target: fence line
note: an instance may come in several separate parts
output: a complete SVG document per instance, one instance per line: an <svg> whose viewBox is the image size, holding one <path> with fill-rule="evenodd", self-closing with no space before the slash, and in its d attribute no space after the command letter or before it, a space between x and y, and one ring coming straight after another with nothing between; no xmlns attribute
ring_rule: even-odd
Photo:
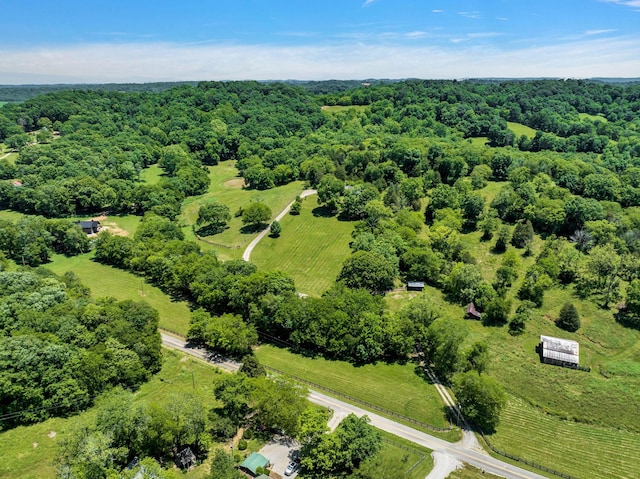
<svg viewBox="0 0 640 479"><path fill-rule="evenodd" d="M533 461L528 460L511 454L501 450L495 447L489 440L481 429L476 427L476 429L479 433L489 448L495 453L499 455L510 459L517 462L525 464L531 467L554 475L561 478L566 479L579 479L574 476L560 472L551 468L544 466Z"/></svg>
<svg viewBox="0 0 640 479"><path fill-rule="evenodd" d="M424 423L379 406L372 404L360 399L290 374L269 366L263 365L265 369L280 375L286 376L313 387L313 388L323 390L332 394L349 400L385 414L436 432L448 432L454 429L452 425L447 428L443 428ZM532 461L513 455L499 449L492 444L481 429L476 426L475 428L489 448L496 454L520 463L525 464L535 469L552 474L563 479L579 479L574 476L560 472ZM416 452L420 451L384 438L383 441L392 444L397 447L410 451ZM263 333L259 334L284 345L294 346L287 342ZM462 427L462 419L459 414L452 414L457 424ZM166 328L157 328L178 336L184 338L181 334L177 333ZM425 456L415 464L406 472L408 473L416 467L424 460Z"/></svg>
<svg viewBox="0 0 640 479"><path fill-rule="evenodd" d="M303 378L298 377L294 375L288 374L275 368L265 365L264 368L277 374L286 376L303 383L307 384L315 389L319 389L327 392L333 395L344 398L352 402L360 404L366 407L380 412L386 415L394 417L426 429L436 432L448 432L453 430L453 425L445 428L431 425L408 417L374 404L369 403L361 399L349 395L318 384Z"/></svg>

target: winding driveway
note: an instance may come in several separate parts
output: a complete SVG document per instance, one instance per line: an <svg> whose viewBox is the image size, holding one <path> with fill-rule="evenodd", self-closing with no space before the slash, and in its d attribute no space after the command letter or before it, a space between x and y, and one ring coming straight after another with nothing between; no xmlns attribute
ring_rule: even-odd
<svg viewBox="0 0 640 479"><path fill-rule="evenodd" d="M260 232L258 236L252 240L245 250L242 257L243 261L250 261L250 257L251 253L256 245L269 233L269 224L264 230ZM283 211L279 213L275 220L276 221L280 221L290 210L295 200L287 205ZM317 193L317 191L312 189L308 189L303 191L299 196L302 198L313 195Z"/></svg>
<svg viewBox="0 0 640 479"><path fill-rule="evenodd" d="M474 445L466 443L465 439L457 443L451 443L404 425L361 408L313 390L309 390L309 400L315 404L333 409L334 413L342 416L352 413L360 416L367 415L370 419L373 426L408 440L414 443L430 449L436 453L438 457L446 461L450 464L459 462L468 463L487 472L510 479L547 479L546 477L499 460L482 451L478 451ZM196 357L228 371L238 371L240 364L219 355L213 354L207 351L191 347L180 338L161 332L163 345L168 348L176 349Z"/></svg>

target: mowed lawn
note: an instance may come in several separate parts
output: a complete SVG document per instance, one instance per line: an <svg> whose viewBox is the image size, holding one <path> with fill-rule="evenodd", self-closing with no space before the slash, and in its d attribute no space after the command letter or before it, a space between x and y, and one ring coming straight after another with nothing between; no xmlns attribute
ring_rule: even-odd
<svg viewBox="0 0 640 479"><path fill-rule="evenodd" d="M46 268L59 275L63 274L68 271L73 271L85 286L90 287L93 297L113 297L119 300L145 301L159 311L159 326L185 336L189 327L190 311L187 303L183 301L173 301L158 288L149 284L142 278L131 273L92 261L92 253L71 257L60 255L54 255L52 262L45 265Z"/></svg>
<svg viewBox="0 0 640 479"><path fill-rule="evenodd" d="M444 412L444 405L434 386L416 374L414 363L400 364L387 364L381 362L358 367L343 361L332 361L320 357L312 358L292 353L288 350L264 344L254 352L261 363L276 369L288 375L301 378L332 390L389 410L393 412L433 426L445 427L449 425ZM459 438L458 432L445 433L443 437L455 440Z"/></svg>
<svg viewBox="0 0 640 479"><path fill-rule="evenodd" d="M157 184L160 180L163 175L164 177L164 170L157 164L153 164L148 167L143 169L140 173L140 180L148 184L153 185Z"/></svg>
<svg viewBox="0 0 640 479"><path fill-rule="evenodd" d="M500 449L581 479L601 478L605 479L627 479L640 477L640 464L637 459L637 455L640 450L640 434L612 428L606 428L564 420L545 414L519 399L510 396L508 405L502 416L501 423L496 434L490 438L493 445Z"/></svg>
<svg viewBox="0 0 640 479"><path fill-rule="evenodd" d="M78 425L86 421L91 421L95 415L95 410L91 409L81 414L64 419L56 418L32 425L19 427L0 433L0 479L52 479L56 477L54 461L57 444ZM185 355L167 350L163 350L164 361L162 370L136 392L136 401L142 403L162 403L174 395L185 391L194 392L204 398L212 398L214 381L223 373L207 364ZM188 479L201 478L208 472L209 466L205 464L184 475Z"/></svg>
<svg viewBox="0 0 640 479"><path fill-rule="evenodd" d="M314 216L313 212L318 206L316 195L304 199L300 215L287 215L281 220L282 232L280 238L264 237L252 252L251 259L261 270L280 270L294 278L298 292L318 296L325 292L335 281L345 259L350 253L349 243L354 226L354 222L339 221L336 217Z"/></svg>
<svg viewBox="0 0 640 479"><path fill-rule="evenodd" d="M193 231L200 206L208 202L221 202L229 207L232 217L224 231L218 234L204 237L204 241L198 241L204 250L215 250L219 258L224 260L241 258L244 249L258 233L244 230L241 218L233 215L240 209L247 206L253 201L258 201L266 204L272 209L272 220L276 216L303 191L303 182L297 181L278 187L263 191L255 190L248 190L243 188L244 180L240 177L233 161L229 161L209 167L211 182L208 193L195 197L187 198L183 203L180 221L187 239L195 239Z"/></svg>

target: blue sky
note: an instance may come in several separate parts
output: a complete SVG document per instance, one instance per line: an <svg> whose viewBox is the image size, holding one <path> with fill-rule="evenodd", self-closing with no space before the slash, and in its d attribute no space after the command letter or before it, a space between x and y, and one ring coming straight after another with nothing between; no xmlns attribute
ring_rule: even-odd
<svg viewBox="0 0 640 479"><path fill-rule="evenodd" d="M0 84L200 80L263 79L318 79L520 77L640 77L640 0L222 0L116 0L95 2L74 0L34 1L3 0L0 33Z"/></svg>

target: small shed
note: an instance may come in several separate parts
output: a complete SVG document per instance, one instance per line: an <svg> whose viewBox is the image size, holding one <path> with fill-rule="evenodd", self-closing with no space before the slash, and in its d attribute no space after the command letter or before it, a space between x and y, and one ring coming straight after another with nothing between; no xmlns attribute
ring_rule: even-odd
<svg viewBox="0 0 640 479"><path fill-rule="evenodd" d="M542 363L551 364L572 368L578 368L579 362L579 343L575 341L547 336L540 336L540 340L539 351Z"/></svg>
<svg viewBox="0 0 640 479"><path fill-rule="evenodd" d="M268 468L270 465L270 461L264 456L258 453L254 452L249 455L240 465L240 469L254 477L258 477L257 468Z"/></svg>
<svg viewBox="0 0 640 479"><path fill-rule="evenodd" d="M187 447L179 452L176 456L176 465L182 469L187 469L195 466L197 459L195 455L190 448L191 447Z"/></svg>
<svg viewBox="0 0 640 479"><path fill-rule="evenodd" d="M425 283L424 282L416 281L408 281L407 284L407 291L423 291L425 287Z"/></svg>
<svg viewBox="0 0 640 479"><path fill-rule="evenodd" d="M85 221L80 221L75 223L80 226L84 233L89 234L95 234L99 232L101 228L100 223L99 221L93 220L89 220Z"/></svg>
<svg viewBox="0 0 640 479"><path fill-rule="evenodd" d="M477 311L473 302L471 302L466 306L465 313L465 317L469 319L481 320L482 315L481 314L481 313Z"/></svg>

